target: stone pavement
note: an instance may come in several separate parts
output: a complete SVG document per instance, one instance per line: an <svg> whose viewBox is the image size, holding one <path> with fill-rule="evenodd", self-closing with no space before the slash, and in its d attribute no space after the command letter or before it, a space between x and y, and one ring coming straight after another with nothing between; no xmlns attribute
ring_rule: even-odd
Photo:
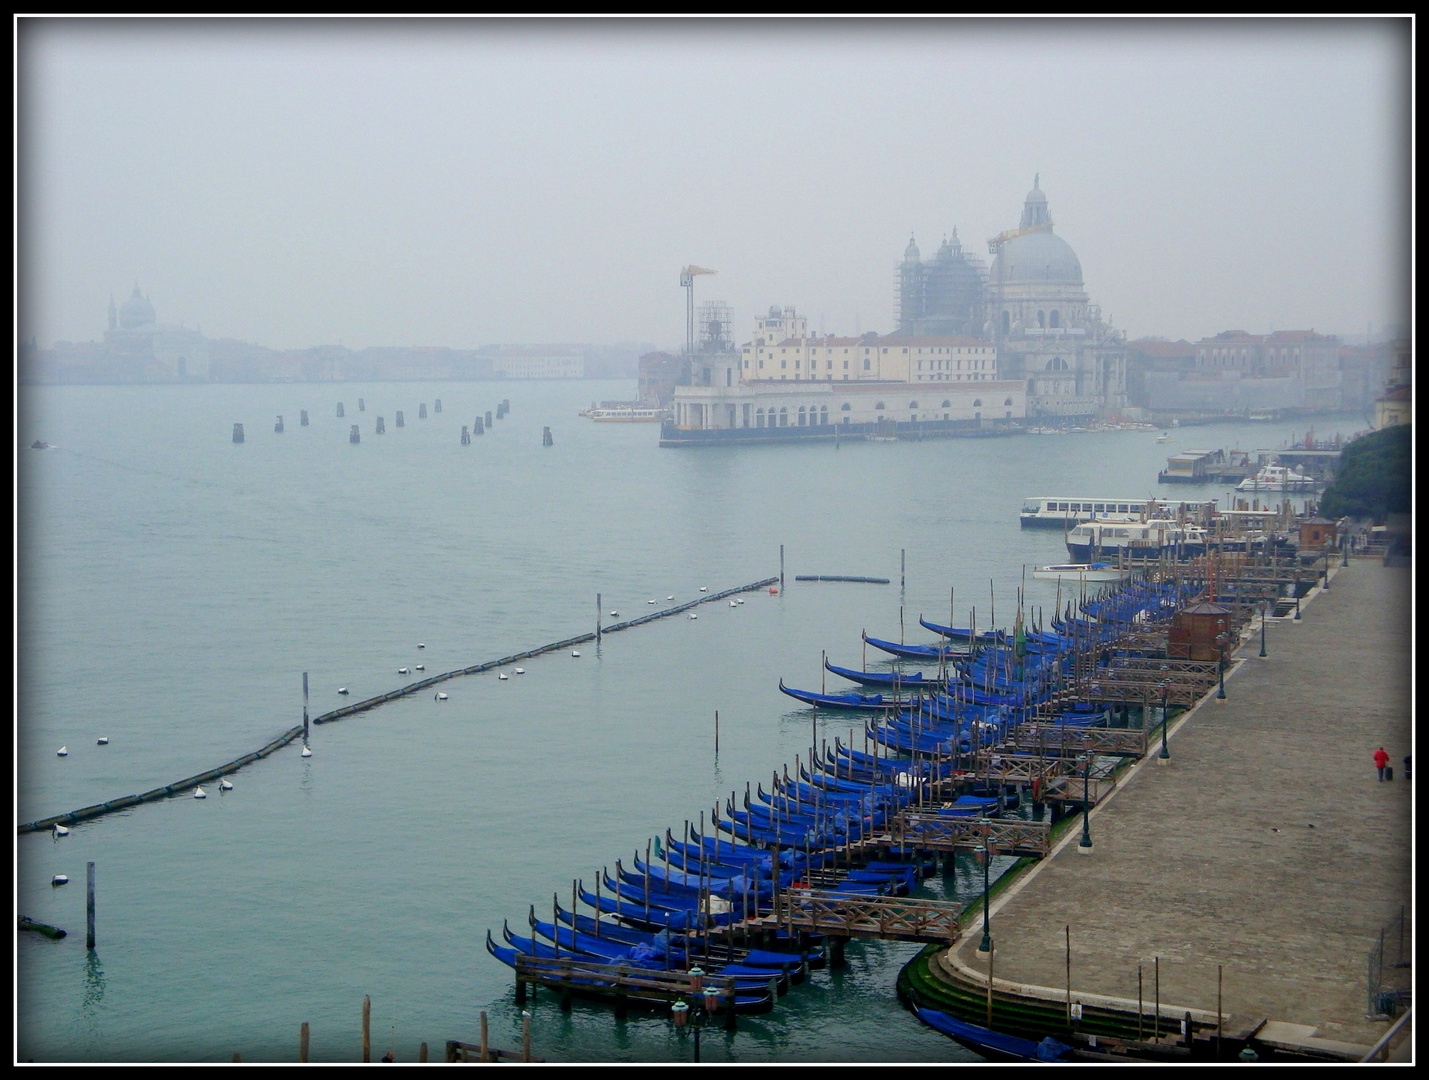
<svg viewBox="0 0 1429 1080"><path fill-rule="evenodd" d="M1217 965L1223 965L1223 1013L1312 1026L1326 1039L1369 1045L1388 1027L1366 1018L1367 957L1380 932L1411 899L1411 784L1403 778L1402 758L1410 751L1410 572L1366 560L1335 568L1329 587L1302 603L1302 621L1270 620L1267 659L1261 660L1259 630L1246 639L1220 705L1210 695L1170 734L1170 766L1155 764L1156 750L1090 819L1095 854L1079 856L1076 837L992 907L997 979L1063 990L1066 985L1065 927L1071 927L1071 990L1137 999L1137 965L1141 964L1148 1012L1151 1004L1153 958L1159 957L1162 1006L1217 1010ZM985 973L976 953L981 921L948 958ZM1378 782L1371 755L1383 744L1395 768L1393 782Z"/></svg>

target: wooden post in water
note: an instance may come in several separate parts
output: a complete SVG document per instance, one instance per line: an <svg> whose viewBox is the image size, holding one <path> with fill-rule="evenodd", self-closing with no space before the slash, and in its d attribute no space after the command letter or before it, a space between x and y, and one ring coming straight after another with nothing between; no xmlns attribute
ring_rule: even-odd
<svg viewBox="0 0 1429 1080"><path fill-rule="evenodd" d="M785 583L785 569L784 546L782 543L780 546L780 589L782 594Z"/></svg>
<svg viewBox="0 0 1429 1080"><path fill-rule="evenodd" d="M602 613L602 593L597 593L597 614L596 639L599 646L602 635L602 627L601 623Z"/></svg>
<svg viewBox="0 0 1429 1080"><path fill-rule="evenodd" d="M717 755L719 751L719 715L718 710L715 710L714 717L714 744L715 754Z"/></svg>
<svg viewBox="0 0 1429 1080"><path fill-rule="evenodd" d="M242 422L233 424L232 438L232 442L236 444L241 444L245 442L244 429Z"/></svg>
<svg viewBox="0 0 1429 1080"><path fill-rule="evenodd" d="M486 1011L480 1012L480 1021L479 1062L486 1063L491 1060L489 1051L488 1028L488 1017Z"/></svg>
<svg viewBox="0 0 1429 1080"><path fill-rule="evenodd" d="M523 1011L522 1016L522 1062L531 1062L531 1043L530 1022L531 1014L527 1011Z"/></svg>
<svg viewBox="0 0 1429 1080"><path fill-rule="evenodd" d="M308 1022L302 1022L300 1030L299 1063L307 1063L309 1059L310 1027Z"/></svg>
<svg viewBox="0 0 1429 1080"><path fill-rule="evenodd" d="M87 877L86 910L86 946L87 950L93 950L96 944L95 927L95 863L91 861L86 863Z"/></svg>
<svg viewBox="0 0 1429 1080"><path fill-rule="evenodd" d="M906 591L906 549L900 549L900 591Z"/></svg>
<svg viewBox="0 0 1429 1080"><path fill-rule="evenodd" d="M307 744L309 737L309 710L308 706L309 696L309 687L308 672L303 672L303 734L304 744Z"/></svg>
<svg viewBox="0 0 1429 1080"><path fill-rule="evenodd" d="M352 424L350 428L349 440L350 444L360 444L360 432L358 424Z"/></svg>
<svg viewBox="0 0 1429 1080"><path fill-rule="evenodd" d="M362 1009L362 1063L370 1063L371 1050L370 1039L370 1015L371 1011L370 996L365 994Z"/></svg>
<svg viewBox="0 0 1429 1080"><path fill-rule="evenodd" d="M376 416L374 434L380 435L385 433L385 421L383 416Z"/></svg>
<svg viewBox="0 0 1429 1080"><path fill-rule="evenodd" d="M419 1044L418 1063L427 1063L428 1059L428 1044L424 1041Z"/></svg>

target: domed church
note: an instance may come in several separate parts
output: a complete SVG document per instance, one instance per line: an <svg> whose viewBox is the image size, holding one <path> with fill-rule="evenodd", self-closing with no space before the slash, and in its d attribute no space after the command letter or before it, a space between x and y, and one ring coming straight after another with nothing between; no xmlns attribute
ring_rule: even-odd
<svg viewBox="0 0 1429 1080"><path fill-rule="evenodd" d="M988 241L993 260L987 281L987 319L984 334L997 345L1000 378L1025 380L1028 388L1028 416L1088 416L1100 409L1117 409L1126 406L1125 379L1126 360L1124 335L1103 322L1099 307L1090 303L1084 287L1081 264L1071 246L1055 232L1046 197L1035 177L1018 227Z"/></svg>
<svg viewBox="0 0 1429 1080"><path fill-rule="evenodd" d="M116 373L124 381L204 381L209 377L211 346L198 330L192 330L179 325L158 323L153 304L136 283L131 296L117 308L111 295L104 345L112 363L119 369Z"/></svg>

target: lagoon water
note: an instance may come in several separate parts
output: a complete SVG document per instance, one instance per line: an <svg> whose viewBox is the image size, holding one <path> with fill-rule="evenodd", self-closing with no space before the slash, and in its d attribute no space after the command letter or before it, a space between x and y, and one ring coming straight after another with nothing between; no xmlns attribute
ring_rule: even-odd
<svg viewBox="0 0 1429 1080"><path fill-rule="evenodd" d="M655 425L594 424L575 415L593 399L633 397L630 382L26 388L21 401L20 446L42 438L53 450L20 452L17 820L28 821L170 783L252 751L301 720L301 673L310 672L312 714L407 684L399 666L444 672L594 629L596 596L622 617L777 574L783 544L789 588L647 625L526 663L526 674L498 682L494 671L442 684L448 701L418 695L313 731L311 759L292 746L235 774L233 791L146 805L75 827L68 837L18 837L18 911L70 931L59 943L26 933L18 939L18 1059L42 1062L296 1061L299 1024L311 1023L313 1061L358 1060L362 996L371 995L374 1053L412 1062L424 1040L437 1060L447 1039L475 1042L486 1010L495 1046L520 1045L511 974L482 944L571 888L728 796L808 752L813 714L778 692L777 682L818 689L821 650L846 667L862 662L861 632L896 638L929 641L916 618L975 617L1007 624L1029 568L1067 559L1060 533L1017 527L1024 496L1224 498L1224 488L1159 488L1155 476L1171 452L1195 447L1280 448L1306 422L1189 427L1162 445L1149 430L935 441L658 450ZM901 1010L891 988L914 945L852 944L846 970L820 973L733 1035L707 1033L704 1061L966 1061L972 1057ZM549 1061L684 1061L692 1051L664 1019L579 1003L565 1014L544 993L531 1009L534 1051ZM97 863L97 949L84 950L85 862ZM464 448L459 429L505 397L512 413ZM891 585L794 583L794 574L882 575ZM1026 601L1051 613L1058 587L1027 574ZM819 739L858 731L858 720L820 714ZM1364 429L1361 416L1315 421L1317 436ZM971 879L929 882L929 896L973 895ZM245 423L247 442L231 443L232 423Z"/></svg>

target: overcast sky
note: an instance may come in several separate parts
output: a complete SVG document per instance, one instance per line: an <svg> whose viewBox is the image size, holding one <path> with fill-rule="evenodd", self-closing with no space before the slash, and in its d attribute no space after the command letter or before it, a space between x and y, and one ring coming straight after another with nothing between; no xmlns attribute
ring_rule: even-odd
<svg viewBox="0 0 1429 1080"><path fill-rule="evenodd" d="M111 293L121 304L138 282L163 320L275 347L644 341L675 345L685 334L679 268L689 262L719 270L697 281L697 299L730 302L740 341L769 304L794 304L815 328L843 334L896 329L895 267L912 232L927 259L951 230L984 259L989 236L1014 226L1037 173L1058 232L1078 253L1090 297L1128 334L1197 338L1223 330L1308 328L1356 335L1408 320L1410 76L1407 20L648 22L19 20L19 299L22 335L42 345L100 338Z"/></svg>

